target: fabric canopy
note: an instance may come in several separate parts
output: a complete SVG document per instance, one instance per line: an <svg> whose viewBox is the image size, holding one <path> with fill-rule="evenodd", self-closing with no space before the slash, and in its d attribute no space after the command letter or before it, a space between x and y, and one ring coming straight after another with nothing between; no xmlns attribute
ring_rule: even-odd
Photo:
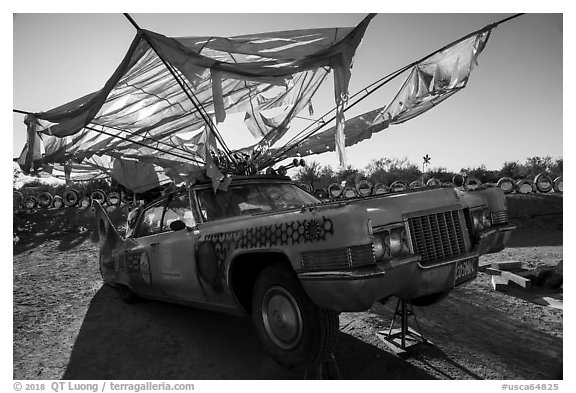
<svg viewBox="0 0 576 393"><path fill-rule="evenodd" d="M488 29L450 46L415 64L410 70L409 74L398 93L388 105L368 112L345 121L345 145L350 146L366 139L371 138L373 133L381 131L392 125L402 123L423 113L447 99L465 87L480 54L487 43L491 30ZM334 138L338 125L324 131L311 136L289 149L273 150L269 152L269 156L276 155L278 160L287 158L294 155L305 156L336 150Z"/></svg>
<svg viewBox="0 0 576 393"><path fill-rule="evenodd" d="M334 71L335 103L342 105L347 94L353 56L373 15L369 15L356 27L297 30L230 37L168 37L146 30L139 30L123 60L102 89L49 111L28 115L25 121L28 127L28 143L19 160L23 170L30 170L37 161L53 165L57 174L62 167L89 177L90 171L108 174L127 187L136 190L155 187L169 176L172 180L193 182L199 175L199 168L212 165L210 156L216 152L215 139L209 123L223 122L227 113L244 112L246 125L254 138L248 145L257 142L267 147L277 142L288 130L290 121L307 105L330 71ZM139 170L150 175L136 177L126 175Z"/></svg>

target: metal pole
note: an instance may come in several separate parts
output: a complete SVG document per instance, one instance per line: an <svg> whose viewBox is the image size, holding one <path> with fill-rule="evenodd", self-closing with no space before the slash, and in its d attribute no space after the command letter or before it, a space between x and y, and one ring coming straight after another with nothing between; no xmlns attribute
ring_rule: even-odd
<svg viewBox="0 0 576 393"><path fill-rule="evenodd" d="M141 30L140 28L131 16L127 13L123 13L123 14L137 30Z"/></svg>
<svg viewBox="0 0 576 393"><path fill-rule="evenodd" d="M407 305L407 300L403 299L401 301L401 348L404 349L406 348L406 338L408 331Z"/></svg>

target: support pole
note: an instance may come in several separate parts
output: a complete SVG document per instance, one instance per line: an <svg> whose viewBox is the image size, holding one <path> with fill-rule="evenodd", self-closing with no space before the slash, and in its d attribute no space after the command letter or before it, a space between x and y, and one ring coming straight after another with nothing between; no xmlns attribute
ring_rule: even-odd
<svg viewBox="0 0 576 393"><path fill-rule="evenodd" d="M137 30L141 30L140 28L131 16L127 13L123 13L123 14Z"/></svg>

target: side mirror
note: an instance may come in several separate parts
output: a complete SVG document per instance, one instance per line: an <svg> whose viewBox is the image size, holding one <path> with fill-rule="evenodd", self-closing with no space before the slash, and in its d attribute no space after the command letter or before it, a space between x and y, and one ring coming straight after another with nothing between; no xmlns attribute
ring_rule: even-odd
<svg viewBox="0 0 576 393"><path fill-rule="evenodd" d="M174 231L179 231L186 228L186 224L181 220L175 220L169 224L170 229Z"/></svg>

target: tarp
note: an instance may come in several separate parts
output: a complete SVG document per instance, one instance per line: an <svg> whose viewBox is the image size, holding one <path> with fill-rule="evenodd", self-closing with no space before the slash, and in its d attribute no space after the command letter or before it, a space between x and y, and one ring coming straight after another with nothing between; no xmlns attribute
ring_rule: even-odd
<svg viewBox="0 0 576 393"><path fill-rule="evenodd" d="M417 63L409 70L409 74L398 93L389 104L350 119L345 122L345 145L350 146L372 137L372 134L383 130L392 125L399 124L418 116L447 99L465 87L480 54L487 43L491 30L488 29L448 47ZM334 138L338 125L326 130L313 135L290 149L283 149L278 155L277 159L289 158L295 155L304 156L337 150ZM268 156L276 154L278 150L270 150Z"/></svg>
<svg viewBox="0 0 576 393"><path fill-rule="evenodd" d="M198 166L211 165L211 153L215 153L214 139L207 122L217 123L224 120L227 113L245 112L245 123L257 142L263 140L264 146L271 146L285 134L292 119L307 106L318 87L330 71L334 71L335 103L343 107L347 94L353 56L373 15L369 15L356 27L348 27L286 31L231 37L169 37L147 30L139 30L123 60L102 89L46 112L36 113L27 116L30 147L20 160L23 169L29 170L40 154L44 164L80 165L85 176L91 166L96 171L105 167L107 173L131 189L153 188L164 179L156 176L158 167L175 180L192 182L199 173ZM128 182L119 167L150 174L137 180L140 185ZM197 109L202 106L205 116Z"/></svg>

